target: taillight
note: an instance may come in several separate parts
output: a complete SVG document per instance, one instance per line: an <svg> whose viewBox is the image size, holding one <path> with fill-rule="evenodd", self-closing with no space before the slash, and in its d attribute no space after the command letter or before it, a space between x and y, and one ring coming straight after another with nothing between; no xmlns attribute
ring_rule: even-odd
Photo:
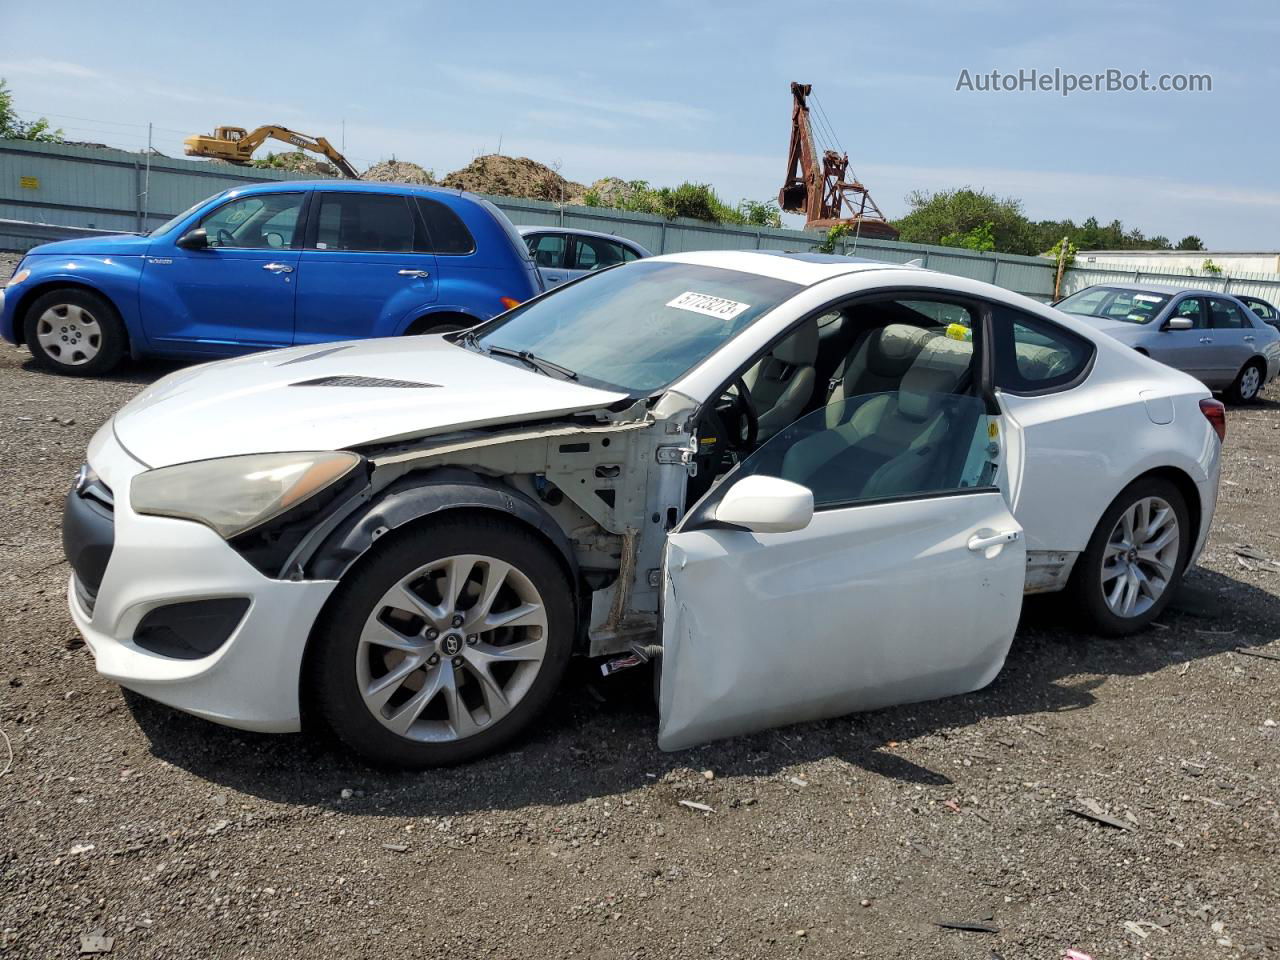
<svg viewBox="0 0 1280 960"><path fill-rule="evenodd" d="M1223 403L1214 399L1201 399L1199 403L1200 410L1218 435L1220 441L1225 442L1226 431L1227 427L1226 420L1226 409Z"/></svg>
<svg viewBox="0 0 1280 960"><path fill-rule="evenodd" d="M508 297L504 296L500 297L500 301L506 309L512 309L520 305L521 301Z"/></svg>

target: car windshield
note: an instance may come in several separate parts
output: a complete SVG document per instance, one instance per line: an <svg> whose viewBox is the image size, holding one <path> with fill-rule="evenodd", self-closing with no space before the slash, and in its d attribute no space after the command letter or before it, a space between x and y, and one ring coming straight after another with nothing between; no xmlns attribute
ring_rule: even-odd
<svg viewBox="0 0 1280 960"><path fill-rule="evenodd" d="M753 274L686 263L642 260L600 272L509 312L479 330L475 343L486 349L525 353L573 372L579 380L646 396L680 377L768 311L803 288L796 284Z"/></svg>
<svg viewBox="0 0 1280 960"><path fill-rule="evenodd" d="M169 231L207 203L221 196L221 194L217 195L218 196L202 199L184 211L176 215L151 231L147 235L151 237L159 236Z"/></svg>
<svg viewBox="0 0 1280 960"><path fill-rule="evenodd" d="M1171 298L1171 294L1109 287L1091 287L1065 298L1056 305L1057 309L1074 315L1092 316L1138 324L1147 324L1158 315Z"/></svg>

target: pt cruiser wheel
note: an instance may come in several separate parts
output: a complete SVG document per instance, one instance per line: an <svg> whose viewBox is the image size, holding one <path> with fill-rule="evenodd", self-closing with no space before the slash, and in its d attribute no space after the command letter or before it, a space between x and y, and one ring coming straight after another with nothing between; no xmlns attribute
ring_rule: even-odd
<svg viewBox="0 0 1280 960"><path fill-rule="evenodd" d="M91 376L105 374L117 365L125 350L125 331L118 314L112 305L103 298L87 290L68 288L49 292L37 298L25 312L25 340L35 359L43 365L65 374Z"/></svg>
<svg viewBox="0 0 1280 960"><path fill-rule="evenodd" d="M458 762L492 750L520 731L546 704L563 674L573 643L573 612L570 588L558 562L534 536L513 525L471 516L466 523L447 521L422 525L394 535L340 586L315 638L309 673L315 706L338 737L357 752L388 765L418 767Z"/></svg>
<svg viewBox="0 0 1280 960"><path fill-rule="evenodd" d="M1138 481L1124 490L1103 516L1073 574L1075 590L1090 625L1105 635L1122 635L1143 628L1163 612L1179 584L1194 535L1189 526L1188 510L1181 494L1173 484L1157 477Z"/></svg>

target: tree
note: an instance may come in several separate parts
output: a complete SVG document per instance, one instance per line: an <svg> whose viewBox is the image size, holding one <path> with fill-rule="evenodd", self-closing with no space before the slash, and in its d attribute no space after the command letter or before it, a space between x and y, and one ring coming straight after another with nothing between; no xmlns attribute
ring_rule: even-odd
<svg viewBox="0 0 1280 960"><path fill-rule="evenodd" d="M1039 253L1048 245L1039 246L1031 223L1023 214L1021 201L1013 198L1003 198L967 187L948 191L913 191L906 199L912 210L895 224L903 241L920 243L945 244L944 237L953 239L968 236L974 231L988 231L995 251L1035 255ZM964 245L957 242L946 245Z"/></svg>
<svg viewBox="0 0 1280 960"><path fill-rule="evenodd" d="M989 220L964 233L952 233L942 237L940 243L945 246L959 247L984 252L992 251L996 248L993 233L993 222Z"/></svg>
<svg viewBox="0 0 1280 960"><path fill-rule="evenodd" d="M1178 241L1175 249L1183 251L1202 251L1206 249L1201 239L1195 235L1187 235Z"/></svg>
<svg viewBox="0 0 1280 960"><path fill-rule="evenodd" d="M52 129L48 119L43 117L30 121L23 121L18 117L13 104L13 98L5 80L0 77L0 139L11 139L48 142L61 142L63 138L61 129Z"/></svg>

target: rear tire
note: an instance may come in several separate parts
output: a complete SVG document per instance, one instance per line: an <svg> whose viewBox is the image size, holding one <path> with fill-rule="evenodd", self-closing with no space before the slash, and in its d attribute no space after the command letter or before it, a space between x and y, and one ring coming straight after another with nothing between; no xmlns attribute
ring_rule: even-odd
<svg viewBox="0 0 1280 960"><path fill-rule="evenodd" d="M1254 403L1258 400L1265 382L1266 371L1262 363L1255 359L1249 361L1242 369L1233 384L1226 392L1226 397L1232 404L1245 405Z"/></svg>
<svg viewBox="0 0 1280 960"><path fill-rule="evenodd" d="M1179 586L1197 532L1190 530L1189 512L1182 494L1173 483L1157 476L1136 480L1118 496L1101 518L1087 546L1075 565L1069 590L1074 594L1086 626L1105 636L1122 636L1141 630L1162 614ZM1171 531L1173 542L1165 542Z"/></svg>
<svg viewBox="0 0 1280 960"><path fill-rule="evenodd" d="M101 376L116 367L124 355L127 347L127 334L118 312L108 300L90 291L77 288L63 288L50 291L36 298L28 308L24 318L24 337L34 359L42 366L63 374L75 376Z"/></svg>
<svg viewBox="0 0 1280 960"><path fill-rule="evenodd" d="M508 521L472 516L421 523L393 536L340 584L317 629L304 683L314 709L344 745L379 765L420 768L458 763L496 750L527 727L546 706L561 681L573 647L575 620L570 584L555 556L531 533Z"/></svg>

